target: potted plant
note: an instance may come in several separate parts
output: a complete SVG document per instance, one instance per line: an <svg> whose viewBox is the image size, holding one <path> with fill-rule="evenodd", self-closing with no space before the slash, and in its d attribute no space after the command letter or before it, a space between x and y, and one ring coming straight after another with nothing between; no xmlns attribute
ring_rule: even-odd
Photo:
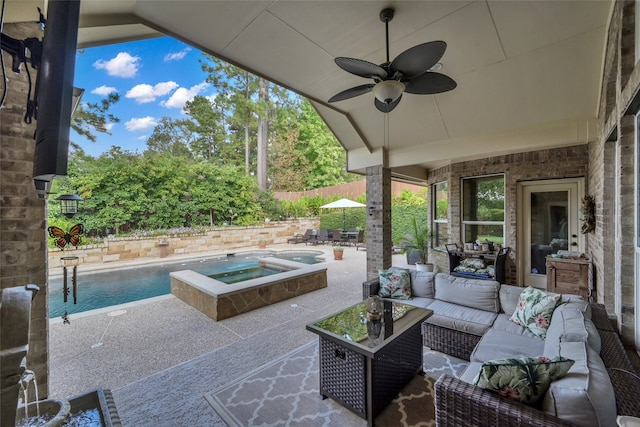
<svg viewBox="0 0 640 427"><path fill-rule="evenodd" d="M265 238L259 238L258 243L259 248L266 248L267 244L267 242Z"/></svg>
<svg viewBox="0 0 640 427"><path fill-rule="evenodd" d="M334 259L337 260L341 260L343 259L343 255L344 247L339 246L335 246L334 248L333 246Z"/></svg>
<svg viewBox="0 0 640 427"><path fill-rule="evenodd" d="M414 217L412 223L413 229L411 234L407 234L399 241L399 245L402 246L402 251L407 254L407 262L412 265L411 258L416 259L415 264L418 271L433 271L434 267L433 264L428 262L429 246L432 235L428 227L420 227Z"/></svg>

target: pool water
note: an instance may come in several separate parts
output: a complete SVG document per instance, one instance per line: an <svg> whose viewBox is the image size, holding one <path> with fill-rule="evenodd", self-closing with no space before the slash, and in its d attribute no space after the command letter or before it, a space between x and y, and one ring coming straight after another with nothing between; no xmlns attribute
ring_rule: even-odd
<svg viewBox="0 0 640 427"><path fill-rule="evenodd" d="M231 284L262 277L266 277L275 274L287 271L287 269L274 267L275 266L256 266L249 268L245 268L228 272L219 273L207 276L209 277L227 284Z"/></svg>
<svg viewBox="0 0 640 427"><path fill-rule="evenodd" d="M193 260L168 264L161 264L145 267L121 269L95 273L82 274L82 264L78 265L77 292L77 304L73 304L73 297L70 292L67 303L63 303L63 277L50 279L49 288L49 318L61 317L65 312L72 314L169 294L171 290L169 273L182 270L191 270L207 276L228 273L235 270L253 269L259 266L258 258L267 256L309 264L314 264L320 262L315 257L324 253L317 251L299 251L297 252L265 252L245 253L223 257ZM69 272L68 284L71 291L71 273Z"/></svg>

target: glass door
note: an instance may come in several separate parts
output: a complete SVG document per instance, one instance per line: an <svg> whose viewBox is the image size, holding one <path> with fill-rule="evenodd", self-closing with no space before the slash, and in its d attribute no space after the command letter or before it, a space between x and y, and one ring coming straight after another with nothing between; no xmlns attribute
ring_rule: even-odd
<svg viewBox="0 0 640 427"><path fill-rule="evenodd" d="M579 201L582 196L583 179L569 179L541 181L523 183L519 183L519 210L518 226L520 236L518 250L520 283L542 289L546 289L546 257L556 253L560 250L582 252L584 245L584 239L579 232Z"/></svg>

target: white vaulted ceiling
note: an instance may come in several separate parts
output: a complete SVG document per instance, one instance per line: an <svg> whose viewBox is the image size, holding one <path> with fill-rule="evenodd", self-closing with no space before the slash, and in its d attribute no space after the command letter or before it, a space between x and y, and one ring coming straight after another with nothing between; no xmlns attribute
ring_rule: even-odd
<svg viewBox="0 0 640 427"><path fill-rule="evenodd" d="M453 78L458 84L456 90L436 95L404 95L400 105L389 114L388 129L389 165L396 172L419 178L424 176L426 170L449 162L520 151L586 143L589 135L593 138L598 111L607 23L612 5L612 1L582 0L413 1L125 1L82 0L79 45L88 46L168 34L308 97L348 152L349 169L362 172L366 166L380 164L386 136L384 115L374 107L372 93L332 104L326 101L333 95L350 87L371 82L338 69L333 60L337 56L355 57L378 64L385 61L385 32L378 13L386 7L395 8L395 16L389 25L391 59L409 47L429 41L442 40L448 44L441 72Z"/></svg>

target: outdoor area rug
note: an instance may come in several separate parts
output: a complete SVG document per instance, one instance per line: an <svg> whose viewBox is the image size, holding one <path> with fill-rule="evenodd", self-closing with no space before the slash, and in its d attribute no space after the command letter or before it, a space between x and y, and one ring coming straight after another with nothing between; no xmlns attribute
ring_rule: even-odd
<svg viewBox="0 0 640 427"><path fill-rule="evenodd" d="M318 353L318 341L313 341L249 373L236 381L205 394L205 398L228 425L232 427L241 426L366 426L366 421L340 405L331 399L322 400L319 396ZM437 352L426 350L424 354L425 376L417 375L375 420L376 425L385 427L400 426L435 426L435 411L433 403L433 384L440 374L445 373L459 376L467 365L465 361Z"/></svg>

